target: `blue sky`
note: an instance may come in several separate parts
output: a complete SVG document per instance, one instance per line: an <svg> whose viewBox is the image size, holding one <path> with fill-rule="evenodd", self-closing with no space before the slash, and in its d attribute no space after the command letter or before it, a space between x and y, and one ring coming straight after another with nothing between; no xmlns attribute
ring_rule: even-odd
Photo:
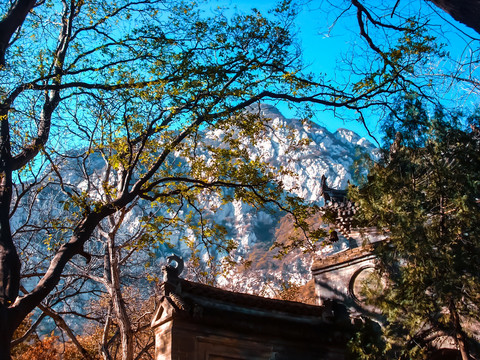
<svg viewBox="0 0 480 360"><path fill-rule="evenodd" d="M325 13L320 11L319 6L330 6L327 1L316 0L312 1L305 0L297 19L298 36L302 46L303 56L305 64L310 64L308 69L313 72L322 72L337 77L346 75L337 69L342 52L347 54L353 42L360 41L355 17L342 17L329 32L329 27L335 20L338 12L333 11ZM397 11L409 11L413 14L417 14L419 10L428 15L429 22L433 25L433 29L438 29L437 36L442 37L442 42L446 45L445 49L455 58L459 60L467 56L469 51L478 48L478 34L451 19L448 15L422 0L400 1ZM332 131L342 127L355 131L362 136L368 137L367 132L361 124L353 120L349 121L344 121L334 116L332 112L318 108L314 121ZM221 4L247 11L252 8L256 8L264 14L275 5L276 0L220 0L208 2L212 4ZM470 96L462 96L461 102L456 89L442 89L441 96L444 96L444 102L448 105L471 107L473 103L478 103L478 97L475 93ZM375 126L378 118L373 115L369 118L369 128L378 137L379 133ZM293 111L289 111L286 107L279 107L286 117L291 117L295 115ZM342 0L330 1L341 6ZM386 1L387 6L392 6L395 2ZM369 4L380 0L369 0ZM445 65L439 62L439 66Z"/></svg>

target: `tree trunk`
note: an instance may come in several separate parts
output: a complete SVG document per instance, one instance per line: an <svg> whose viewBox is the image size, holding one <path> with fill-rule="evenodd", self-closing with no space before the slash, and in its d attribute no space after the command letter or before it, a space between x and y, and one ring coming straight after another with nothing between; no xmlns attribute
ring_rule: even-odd
<svg viewBox="0 0 480 360"><path fill-rule="evenodd" d="M133 360L133 333L131 323L121 291L120 276L120 270L118 262L117 250L115 247L115 231L112 231L108 237L108 248L110 271L111 287L109 290L111 296L113 308L118 324L121 342L121 356L122 360Z"/></svg>
<svg viewBox="0 0 480 360"><path fill-rule="evenodd" d="M11 325L17 323L16 319L12 318L16 314L11 312L13 311L5 306L0 304L0 360L11 360L10 352L11 348L11 343L13 336L15 327Z"/></svg>
<svg viewBox="0 0 480 360"><path fill-rule="evenodd" d="M12 237L9 218L10 216L10 209L12 197L12 163L9 132L8 115L8 109L2 107L0 110L0 202L0 304L6 307L10 306L15 300L19 293L20 275L20 262Z"/></svg>
<svg viewBox="0 0 480 360"><path fill-rule="evenodd" d="M470 358L466 342L465 335L461 326L460 319L459 315L456 308L453 298L450 302L450 312L455 334L455 338L456 342L461 354L462 360L470 360Z"/></svg>
<svg viewBox="0 0 480 360"><path fill-rule="evenodd" d="M6 359L10 359L10 345L14 330L19 323L18 321L12 321L14 314L10 308L13 303L19 294L20 276L20 272L21 264L12 237L9 218L9 215L12 196L12 174L9 129L7 118L8 110L1 109L0 114L1 121L0 122L0 360Z"/></svg>
<svg viewBox="0 0 480 360"><path fill-rule="evenodd" d="M104 360L111 360L111 357L108 348L108 343L109 341L108 337L110 329L111 321L111 313L112 307L110 303L109 305L107 315L105 320L104 329L103 327L102 341L100 345L100 351Z"/></svg>
<svg viewBox="0 0 480 360"><path fill-rule="evenodd" d="M112 296L112 302L115 315L118 325L120 334L121 346L121 360L133 360L133 333L130 320L126 308L125 303L122 296L120 288L115 288L114 286Z"/></svg>
<svg viewBox="0 0 480 360"><path fill-rule="evenodd" d="M11 353L10 345L12 338L12 334L8 334L3 332L3 328L0 337L0 360L11 360L10 352Z"/></svg>
<svg viewBox="0 0 480 360"><path fill-rule="evenodd" d="M9 223L8 216L4 214L3 203L1 193L0 195L0 221L0 302L2 305L7 307L13 303L18 295L19 290L20 268L20 261L12 239Z"/></svg>

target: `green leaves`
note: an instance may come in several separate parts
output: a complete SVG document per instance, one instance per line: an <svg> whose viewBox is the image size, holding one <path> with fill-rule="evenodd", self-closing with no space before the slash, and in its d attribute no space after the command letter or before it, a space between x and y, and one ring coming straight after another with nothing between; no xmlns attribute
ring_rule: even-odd
<svg viewBox="0 0 480 360"><path fill-rule="evenodd" d="M359 203L359 219L366 225L374 225L386 232L388 237L387 244L378 248L380 264L379 271L389 277L389 285L383 294L369 294L370 301L382 310L387 319L386 334L412 358L421 358L429 345L427 338L434 332L462 331L453 327L450 305L453 301L458 312L466 315L472 308L479 309L480 302L466 294L478 293L480 289L479 259L476 254L480 253L480 213L477 201L480 191L478 184L480 177L480 142L478 137L460 121L457 114L450 115L437 108L433 116L429 115L421 103L410 98L400 105L405 116L387 119L387 144L390 148L381 161L371 167L367 183L351 192L353 199ZM394 130L402 133L402 142L393 141Z"/></svg>

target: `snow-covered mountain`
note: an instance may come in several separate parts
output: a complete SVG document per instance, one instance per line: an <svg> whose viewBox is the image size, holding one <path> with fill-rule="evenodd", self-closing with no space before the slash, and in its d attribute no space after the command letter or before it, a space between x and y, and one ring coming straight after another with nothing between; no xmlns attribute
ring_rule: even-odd
<svg viewBox="0 0 480 360"><path fill-rule="evenodd" d="M372 153L376 149L369 141L346 129L340 129L333 133L323 127L311 122L305 122L295 119L286 119L275 107L263 104L260 108L261 115L272 119L271 126L273 130L261 139L249 150L274 166L283 167L291 171L296 176L287 176L282 179L285 187L305 199L314 203L322 204L320 182L322 175L327 177L329 186L335 188L345 188L351 176L354 159L361 152ZM237 200L217 207L208 215L212 220L225 226L229 235L238 245L235 256L248 260L252 265L247 269L237 269L220 280L220 284L238 290L269 294L268 287L276 287L285 282L304 284L310 277L310 268L314 254L304 254L301 250L290 254L285 259L278 261L273 259L273 254L268 251L276 239L286 241L291 234L293 226L292 221L281 212L273 213L254 208ZM104 163L100 156L90 156L87 163L73 156L73 160L62 165L61 169L64 183L73 184L82 191L88 191L89 187L102 187L93 183L91 174L102 174ZM61 193L54 185L41 202L37 200L40 217L46 218L58 216L59 211L54 210L65 206ZM173 247L160 248L156 255L161 257L169 252L188 253L189 248L173 236L170 242ZM139 218L146 214L140 210L129 212L125 228L127 233L139 230ZM304 139L307 145L298 150L292 151L289 138L293 128L295 139ZM19 227L28 215L19 211L12 221L13 227ZM336 251L346 246L346 241L342 240L335 244L335 249L319 249L319 251ZM161 264L163 260L157 258L156 263ZM218 200L208 199L213 202Z"/></svg>
<svg viewBox="0 0 480 360"><path fill-rule="evenodd" d="M348 180L352 180L353 162L361 153L373 154L377 151L369 141L353 132L342 128L333 133L323 127L311 122L305 122L295 119L286 119L274 106L262 105L261 112L263 116L273 119L273 126L276 130L259 142L252 151L260 154L265 159L276 166L282 166L292 171L296 176L283 178L284 185L303 198L319 205L323 204L320 181L323 174L327 177L328 186L341 189L346 188ZM237 252L252 262L251 267L223 280L223 285L241 291L251 291L267 295L272 295L271 289L281 284L303 284L310 279L310 270L314 257L322 253L339 251L348 247L348 241L341 237L339 242L326 248L319 248L317 253L303 253L300 249L279 260L273 258L273 253L268 251L275 240L286 241L293 233L293 221L281 213L274 215L254 209L244 204L233 201L216 213L217 219L223 219L230 224L234 224L235 239L241 244ZM287 130L281 131L288 128L294 129L297 138L307 139L308 145L292 153L288 151ZM318 216L311 221L322 221Z"/></svg>
<svg viewBox="0 0 480 360"><path fill-rule="evenodd" d="M346 189L347 181L351 180L352 168L355 158L361 152L370 154L375 151L375 147L367 140L346 129L339 129L334 133L329 132L326 128L311 122L305 123L296 119L286 119L275 107L268 105L262 105L261 114L266 117L273 119L272 125L276 130L271 132L269 136L258 142L252 152L257 153L264 159L275 166L281 166L292 171L296 175L283 177L284 186L306 200L322 205L320 180L323 174L327 177L329 187ZM216 219L223 219L230 224L235 224L236 239L241 245L241 250L248 252L251 247L261 241L270 241L279 225L279 219L272 216L262 211L257 211L246 205L239 202L234 201L222 207L215 213ZM295 137L302 139L308 139L308 145L294 152L289 152L289 143L286 138L292 128L295 132Z"/></svg>
<svg viewBox="0 0 480 360"><path fill-rule="evenodd" d="M294 171L298 176L299 195L307 200L316 201L320 198L320 179L322 175L326 175L330 187L337 188L345 188L348 180L351 180L351 170L355 156L360 151L371 153L375 148L369 141L359 136L352 131L342 128L333 133L329 132L326 128L312 122L304 123L297 119L286 119L275 107L263 104L261 112L263 116L274 119L273 124L278 128L293 128L296 132L298 138L310 140L308 145L300 151L293 153L288 153L285 138L287 131L277 131L262 142L258 143L256 151L262 152L263 156L273 164L284 166Z"/></svg>

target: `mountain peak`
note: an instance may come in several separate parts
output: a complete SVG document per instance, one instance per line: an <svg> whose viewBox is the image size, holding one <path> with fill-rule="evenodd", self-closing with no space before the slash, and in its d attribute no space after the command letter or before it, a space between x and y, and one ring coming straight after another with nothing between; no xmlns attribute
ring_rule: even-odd
<svg viewBox="0 0 480 360"><path fill-rule="evenodd" d="M264 117L273 119L278 118L285 119L285 118L277 108L273 105L268 104L264 103L259 103L251 105L245 110L248 112L256 113L260 113L260 115Z"/></svg>

